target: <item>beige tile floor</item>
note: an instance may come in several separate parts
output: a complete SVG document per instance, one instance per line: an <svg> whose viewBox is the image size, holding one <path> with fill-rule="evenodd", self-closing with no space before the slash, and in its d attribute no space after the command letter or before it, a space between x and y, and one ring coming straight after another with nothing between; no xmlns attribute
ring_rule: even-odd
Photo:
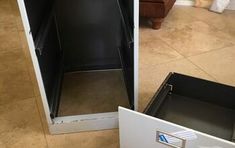
<svg viewBox="0 0 235 148"><path fill-rule="evenodd" d="M164 78L170 71L174 71L228 84L235 86L235 59L235 11L226 11L222 15L210 12L206 10L189 7L176 6L170 13L164 22L161 30L152 30L148 25L146 20L141 20L140 37L140 110L142 111L155 91L159 86ZM36 82L21 21L16 2L16 0L0 0L0 124L0 148L20 147L29 148L36 147L41 148L45 147L56 148L84 147L89 148L117 148L119 144L118 141L118 130L110 130L95 132L88 132L60 135L49 135L45 123L45 119L42 110L39 93Z"/></svg>

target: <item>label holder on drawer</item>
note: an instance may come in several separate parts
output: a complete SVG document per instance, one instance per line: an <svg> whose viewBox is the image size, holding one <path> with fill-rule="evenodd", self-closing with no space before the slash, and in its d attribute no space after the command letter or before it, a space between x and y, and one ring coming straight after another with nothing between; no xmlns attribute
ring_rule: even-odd
<svg viewBox="0 0 235 148"><path fill-rule="evenodd" d="M172 134L167 133L162 131L157 130L156 133L156 142L158 142L162 144L166 145L172 148L185 148L186 144L186 139L181 138L176 136Z"/></svg>

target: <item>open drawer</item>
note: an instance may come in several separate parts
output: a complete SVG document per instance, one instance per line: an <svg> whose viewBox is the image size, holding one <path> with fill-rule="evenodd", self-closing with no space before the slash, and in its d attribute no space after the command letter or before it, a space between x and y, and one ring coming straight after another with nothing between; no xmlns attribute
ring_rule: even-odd
<svg viewBox="0 0 235 148"><path fill-rule="evenodd" d="M235 143L233 143L235 136L235 88L233 87L209 81L174 73L170 73L159 89L156 93L143 113L139 113L120 107L119 112L120 144L121 148L141 148L145 147L150 148L167 148L171 147L176 148L235 148Z"/></svg>

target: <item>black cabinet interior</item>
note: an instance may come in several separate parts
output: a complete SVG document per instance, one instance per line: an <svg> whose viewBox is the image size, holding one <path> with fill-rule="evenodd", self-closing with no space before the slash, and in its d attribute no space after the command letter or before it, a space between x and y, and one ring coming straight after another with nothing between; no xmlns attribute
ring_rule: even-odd
<svg viewBox="0 0 235 148"><path fill-rule="evenodd" d="M133 48L134 50L133 33L133 27L132 23L133 19L133 11L132 13L133 8L130 8L131 2L130 0L128 1L120 1L119 6L119 10L121 15L122 21L122 28L123 28L121 32L122 33L121 44L118 49L119 51L119 55L121 63L121 66L123 70L124 77L127 90L131 109L134 109L134 85L133 87L134 81L134 67L133 69L134 61L134 53ZM125 8L121 6L126 6L126 8ZM125 2L130 2L128 3L123 3ZM128 13L129 11L129 15L127 15Z"/></svg>
<svg viewBox="0 0 235 148"><path fill-rule="evenodd" d="M217 83L188 76L183 75L175 73L171 73L166 79L149 104L145 111L146 114L168 121L196 130L218 137L222 138L226 140L232 141L234 140L235 122L235 88L233 87Z"/></svg>
<svg viewBox="0 0 235 148"><path fill-rule="evenodd" d="M61 87L63 75L63 52L60 47L60 44L58 38L58 34L56 26L55 17L52 12L50 13L43 23L40 29L39 30L38 35L35 39L35 48L36 46L35 52L36 52L40 68L43 80L46 93L48 100L49 105L50 103L50 109L52 113L51 115L54 116L58 110L58 106L59 102Z"/></svg>
<svg viewBox="0 0 235 148"><path fill-rule="evenodd" d="M74 0L67 1L63 0L57 0L56 3L56 11L60 33L60 37L62 41L62 46L65 51L64 57L65 57L64 68L65 66L65 71L88 70L104 69L113 68L120 68L120 62L117 48L120 44L121 34L121 20L116 0L100 0L96 1L90 0L87 1L83 0L80 1Z"/></svg>
<svg viewBox="0 0 235 148"><path fill-rule="evenodd" d="M51 11L53 3L53 1L51 0L41 0L36 2L31 0L24 0L26 9L27 9L27 13L32 34L34 39L35 39L39 30L41 26L41 25Z"/></svg>
<svg viewBox="0 0 235 148"><path fill-rule="evenodd" d="M105 70L110 71L119 69L123 72L122 77L125 82L124 86L128 95L130 108L133 108L134 100L134 71L133 26L133 0L124 1L120 0L79 0L81 1L73 0L68 1L62 0L46 0L36 1L24 0L32 34L36 48L35 51L37 55L45 89L52 117L57 116L60 100L61 91L63 91L64 75L67 74L85 71L101 71Z"/></svg>

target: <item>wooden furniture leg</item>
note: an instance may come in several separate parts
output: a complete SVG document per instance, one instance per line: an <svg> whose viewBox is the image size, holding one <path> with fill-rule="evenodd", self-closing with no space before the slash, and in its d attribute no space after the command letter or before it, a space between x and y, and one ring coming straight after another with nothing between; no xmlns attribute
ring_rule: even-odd
<svg viewBox="0 0 235 148"><path fill-rule="evenodd" d="M160 29L161 27L161 25L164 19L162 18L151 18L152 26L153 29Z"/></svg>

